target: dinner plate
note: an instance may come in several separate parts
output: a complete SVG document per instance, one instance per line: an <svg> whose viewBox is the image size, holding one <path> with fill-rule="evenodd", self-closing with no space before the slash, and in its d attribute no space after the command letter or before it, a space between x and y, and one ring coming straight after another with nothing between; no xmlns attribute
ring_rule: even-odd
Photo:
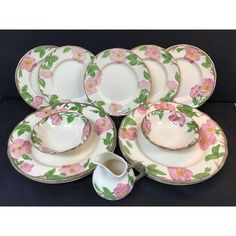
<svg viewBox="0 0 236 236"><path fill-rule="evenodd" d="M142 106L130 112L128 116L123 119L119 131L119 143L122 153L129 162L141 162L146 169L147 176L150 178L163 183L177 185L188 185L201 182L215 175L223 166L228 153L226 138L220 126L207 115L200 111L184 104L170 103L156 103L146 107ZM197 123L200 129L200 137L197 143L189 149L176 151L161 148L154 145L145 138L140 128L143 118L149 113L159 108L164 109L171 109L183 112Z"/></svg>
<svg viewBox="0 0 236 236"><path fill-rule="evenodd" d="M181 78L180 77L180 71L176 61L169 52L162 48L156 45L143 45L135 47L131 50L140 57L144 62L148 68L150 72L151 76L151 81L152 85L151 90L149 96L147 100L148 103L154 103L160 101L172 101L179 88Z"/></svg>
<svg viewBox="0 0 236 236"><path fill-rule="evenodd" d="M128 112L146 101L150 91L150 75L148 69L141 59L135 54L129 50L118 48L112 48L104 51L95 56L93 62L88 66L84 82L85 91L90 102L94 104L102 110L113 116L119 116L126 115Z"/></svg>
<svg viewBox="0 0 236 236"><path fill-rule="evenodd" d="M8 156L14 168L23 175L30 179L40 182L47 183L63 183L73 181L81 178L91 173L95 167L89 158L93 154L97 154L106 151L113 151L116 144L116 129L114 124L110 117L103 113L95 107L91 105L78 103L68 103L66 104L62 104L53 109L49 107L33 113L28 116L15 127L9 138L8 145ZM66 153L54 154L49 154L41 152L32 145L31 138L31 132L33 127L43 118L47 116L52 116L60 112L65 112L68 111L73 111L85 116L89 120L92 127L91 134L85 143L77 148Z"/></svg>
<svg viewBox="0 0 236 236"><path fill-rule="evenodd" d="M214 64L211 58L202 50L194 46L190 45L182 44L172 46L167 49L176 60L179 66L181 74L181 82L179 90L174 99L174 101L194 107L198 107L202 105L212 94L214 90L216 82L216 72Z"/></svg>
<svg viewBox="0 0 236 236"><path fill-rule="evenodd" d="M45 58L43 63L40 66L38 79L39 87L46 100L47 100L51 107L55 107L57 105L61 102L87 102L87 98L84 91L83 84L84 75L88 64L90 63L94 56L91 52L83 48L75 46L63 46L58 48Z"/></svg>
<svg viewBox="0 0 236 236"><path fill-rule="evenodd" d="M28 51L20 60L16 68L15 75L15 82L19 93L26 103L32 107L36 109L42 108L46 106L48 106L48 102L44 99L39 89L38 82L38 74L40 66L45 58L52 52L56 49L56 46L46 45L42 45L44 46L39 46Z"/></svg>

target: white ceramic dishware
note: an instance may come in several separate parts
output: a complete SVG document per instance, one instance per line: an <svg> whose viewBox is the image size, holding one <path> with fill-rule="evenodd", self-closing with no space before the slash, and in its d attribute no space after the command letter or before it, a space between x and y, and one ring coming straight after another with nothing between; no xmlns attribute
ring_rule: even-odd
<svg viewBox="0 0 236 236"><path fill-rule="evenodd" d="M40 66L45 58L57 48L56 46L48 45L43 45L32 49L27 52L20 60L16 68L15 75L15 82L19 93L25 102L29 105L35 109L44 108L42 107L48 106L48 103L44 98L39 89L38 82L38 75Z"/></svg>
<svg viewBox="0 0 236 236"><path fill-rule="evenodd" d="M151 78L151 84L152 84L150 93L147 99L147 103L152 103L160 101L172 101L179 88L181 80L179 67L178 67L177 63L170 53L163 48L156 45L141 45L136 47L131 50L136 54L143 60L150 72Z"/></svg>
<svg viewBox="0 0 236 236"><path fill-rule="evenodd" d="M52 154L65 152L73 149L83 144L88 138L90 133L91 127L87 118L77 113L67 112L60 112L44 118L35 125L31 134L32 143L37 149L43 152Z"/></svg>
<svg viewBox="0 0 236 236"><path fill-rule="evenodd" d="M116 145L116 128L111 118L92 105L77 103L68 103L66 104L62 104L53 109L50 107L45 108L37 112L32 113L17 125L10 135L8 143L8 156L11 163L18 172L28 178L38 182L55 184L58 183L64 183L73 181L84 177L92 172L95 166L91 161L91 155L107 151L113 151ZM39 121L48 116L52 116L57 113L62 112L70 112L72 111L86 117L89 121L92 128L89 136L85 143L77 148L64 153L50 154L41 152L33 146L31 138L31 132L33 128Z"/></svg>
<svg viewBox="0 0 236 236"><path fill-rule="evenodd" d="M192 146L198 141L199 137L199 129L197 124L189 117L184 113L174 110L168 110L158 109L151 112L145 116L142 122L141 127L142 131L144 135L149 141L158 146L172 150L177 150L184 149L188 148Z"/></svg>
<svg viewBox="0 0 236 236"><path fill-rule="evenodd" d="M90 102L97 106L97 107L113 116L119 116L126 115L131 110L145 102L149 94L151 85L150 82L150 75L146 66L140 58L136 54L126 49L115 48L111 49L108 49L96 55L94 59L90 65L88 65L84 82L84 88Z"/></svg>
<svg viewBox="0 0 236 236"><path fill-rule="evenodd" d="M94 56L92 53L85 49L77 46L71 46L63 46L58 48L45 58L43 63L41 65L39 71L38 79L39 87L46 100L47 100L51 107L55 107L57 105L61 102L87 102L87 98L84 91L83 85L83 81L86 69L88 65L92 60Z"/></svg>
<svg viewBox="0 0 236 236"><path fill-rule="evenodd" d="M97 165L93 173L92 182L94 188L98 195L108 200L119 200L125 197L130 193L134 186L135 182L145 175L145 169L136 177L132 168L140 166L140 162L133 165L128 165L126 161L121 157L111 152L105 152L92 156L92 162Z"/></svg>
<svg viewBox="0 0 236 236"><path fill-rule="evenodd" d="M200 49L194 46L190 45L182 44L170 46L167 50L176 60L179 66L181 74L181 82L179 90L174 99L174 101L194 107L198 107L205 103L207 99L211 96L214 90L216 82L216 72L214 64L212 60L207 53Z"/></svg>
<svg viewBox="0 0 236 236"><path fill-rule="evenodd" d="M141 162L146 169L147 177L163 183L177 185L188 185L198 183L208 179L215 175L223 166L228 155L227 141L223 131L218 124L207 115L200 111L184 104L173 103L167 102L169 103L157 103L147 106L140 107L132 111L128 116L124 118L119 129L119 145L122 152L125 157L130 163L137 162ZM200 137L197 143L191 147L187 149L176 151L161 148L153 144L146 139L143 134L140 127L144 117L148 114L157 109L166 109L178 111L184 113L195 121L199 127L199 133Z"/></svg>

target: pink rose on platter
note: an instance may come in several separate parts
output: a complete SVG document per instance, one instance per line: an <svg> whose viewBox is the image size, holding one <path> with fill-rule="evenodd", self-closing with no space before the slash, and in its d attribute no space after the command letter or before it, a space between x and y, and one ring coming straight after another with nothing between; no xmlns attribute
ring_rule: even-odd
<svg viewBox="0 0 236 236"><path fill-rule="evenodd" d="M215 134L216 128L217 128L216 124L213 120L209 119L208 119L206 123L201 125L200 129L202 129L202 131L210 135L211 134Z"/></svg>
<svg viewBox="0 0 236 236"><path fill-rule="evenodd" d="M102 118L95 121L95 133L96 131L97 135L100 135L106 131L112 128L113 127L111 121L110 122L109 118L105 117L106 118Z"/></svg>
<svg viewBox="0 0 236 236"><path fill-rule="evenodd" d="M10 144L9 149L10 153L12 157L16 159L20 157L24 154L30 154L31 152L32 145L31 142L27 141L23 139L16 139Z"/></svg>
<svg viewBox="0 0 236 236"><path fill-rule="evenodd" d="M155 45L151 46L145 51L144 55L151 59L156 60L160 60L161 56L161 49L157 46L153 46Z"/></svg>
<svg viewBox="0 0 236 236"><path fill-rule="evenodd" d="M127 195L130 191L131 189L129 184L127 184L119 183L114 189L113 191L116 198L117 199L121 199Z"/></svg>
<svg viewBox="0 0 236 236"><path fill-rule="evenodd" d="M84 171L85 169L84 167L79 164L72 164L70 165L66 165L62 166L59 170L60 173L63 173L67 176L72 176L80 173Z"/></svg>
<svg viewBox="0 0 236 236"><path fill-rule="evenodd" d="M29 72L32 72L33 69L37 64L34 58L29 56L25 56L20 63L20 68L25 70Z"/></svg>
<svg viewBox="0 0 236 236"><path fill-rule="evenodd" d="M178 85L176 81L172 80L171 80L167 82L167 85L168 89L172 90L176 90L178 87Z"/></svg>
<svg viewBox="0 0 236 236"><path fill-rule="evenodd" d="M192 171L186 168L176 167L177 168L173 167L168 167L168 171L171 178L176 181L183 181L190 180L193 175Z"/></svg>
<svg viewBox="0 0 236 236"><path fill-rule="evenodd" d="M158 110L175 110L175 108L172 104L166 103L156 103L155 105L154 103L154 108Z"/></svg>
<svg viewBox="0 0 236 236"><path fill-rule="evenodd" d="M88 136L90 132L90 125L89 124L85 124L85 125L82 132L83 132L82 139L83 140L85 140Z"/></svg>
<svg viewBox="0 0 236 236"><path fill-rule="evenodd" d="M122 105L120 104L115 103L111 103L109 107L109 112L110 110L111 115L118 116L116 115L120 115L122 109Z"/></svg>
<svg viewBox="0 0 236 236"><path fill-rule="evenodd" d="M147 107L146 109L145 105L140 105L137 109L137 111L141 114L145 114L147 111Z"/></svg>
<svg viewBox="0 0 236 236"><path fill-rule="evenodd" d="M190 46L189 46L185 48L185 52L186 52L184 56L184 58L188 60L192 63L196 62L194 61L199 61L201 56L201 52L197 49Z"/></svg>
<svg viewBox="0 0 236 236"><path fill-rule="evenodd" d="M139 81L138 86L139 89L150 89L150 87L151 85L149 80L141 80L143 81Z"/></svg>
<svg viewBox="0 0 236 236"><path fill-rule="evenodd" d="M137 137L137 129L133 127L131 127L127 129L120 129L119 135L121 137L119 138L131 140L135 140Z"/></svg>
<svg viewBox="0 0 236 236"><path fill-rule="evenodd" d="M143 130L148 134L151 132L151 121L146 119L144 119L142 125Z"/></svg>
<svg viewBox="0 0 236 236"><path fill-rule="evenodd" d="M35 96L33 99L32 105L36 108L38 108L43 102L43 98L40 96Z"/></svg>
<svg viewBox="0 0 236 236"><path fill-rule="evenodd" d="M39 74L40 77L42 78L49 79L47 78L52 78L53 72L49 70L45 69L40 69Z"/></svg>
<svg viewBox="0 0 236 236"><path fill-rule="evenodd" d="M29 173L32 169L34 165L32 164L30 164L26 162L24 162L20 167L21 170L26 173Z"/></svg>
<svg viewBox="0 0 236 236"><path fill-rule="evenodd" d="M93 78L86 80L85 83L85 90L88 95L89 95L93 94L97 92L96 85L97 87L97 81Z"/></svg>
<svg viewBox="0 0 236 236"><path fill-rule="evenodd" d="M122 49L112 49L110 53L110 59L115 62L120 63L121 63L125 62L126 58L126 50Z"/></svg>
<svg viewBox="0 0 236 236"><path fill-rule="evenodd" d="M191 88L190 95L191 97L195 97L198 96L201 89L201 86L199 85L195 85L195 86Z"/></svg>
<svg viewBox="0 0 236 236"><path fill-rule="evenodd" d="M81 48L73 47L72 50L73 55L73 59L78 60L80 62L84 63L87 58L86 52L85 50Z"/></svg>
<svg viewBox="0 0 236 236"><path fill-rule="evenodd" d="M62 121L62 120L59 114L55 113L56 114L52 114L50 117L53 125L60 125Z"/></svg>
<svg viewBox="0 0 236 236"><path fill-rule="evenodd" d="M102 76L102 71L100 70L98 70L94 78L92 78L96 81L96 85L100 85L101 84Z"/></svg>
<svg viewBox="0 0 236 236"><path fill-rule="evenodd" d="M208 149L209 147L210 146L216 143L217 140L215 134L210 134L206 132L205 133L203 129L200 129L199 133L200 137L198 142L199 144L200 149L204 151Z"/></svg>
<svg viewBox="0 0 236 236"><path fill-rule="evenodd" d="M168 118L171 122L172 120L172 123L181 127L185 124L185 117L183 113L176 111L171 111L171 112Z"/></svg>
<svg viewBox="0 0 236 236"><path fill-rule="evenodd" d="M205 97L209 96L211 93L214 86L214 82L213 79L209 78L204 78L202 82L201 87L200 94Z"/></svg>

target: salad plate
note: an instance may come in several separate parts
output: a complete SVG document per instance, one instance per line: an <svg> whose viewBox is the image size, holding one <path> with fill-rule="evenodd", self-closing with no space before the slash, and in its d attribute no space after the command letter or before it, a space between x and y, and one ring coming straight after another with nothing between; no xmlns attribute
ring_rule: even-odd
<svg viewBox="0 0 236 236"><path fill-rule="evenodd" d="M91 155L107 151L114 151L116 144L116 129L114 124L110 117L103 113L95 107L91 105L78 103L65 103L67 104L62 104L53 109L50 107L45 108L37 112L32 113L16 126L9 138L8 145L8 156L14 168L20 173L30 179L44 183L63 183L73 181L81 178L91 173L96 166L90 160ZM89 121L92 128L91 132L86 142L77 148L65 153L51 154L41 152L32 145L31 136L31 132L33 128L39 121L48 116L52 117L53 115L55 120L60 120L60 117L57 117L58 113L63 112L69 112L76 112L81 115L85 116Z"/></svg>
<svg viewBox="0 0 236 236"><path fill-rule="evenodd" d="M189 117L185 114L179 111L173 110L163 110L162 108L153 111L146 115L143 120L141 124L141 128L144 135L149 141L158 146L172 150L177 150L184 149L188 148L192 146L198 141L199 137L199 129L197 124Z"/></svg>
<svg viewBox="0 0 236 236"><path fill-rule="evenodd" d="M194 107L198 107L205 103L207 99L211 96L214 90L216 82L216 72L214 64L211 58L202 50L194 46L190 45L182 44L170 46L167 50L176 60L179 66L181 74L181 84L179 90L174 99L174 101Z"/></svg>
<svg viewBox="0 0 236 236"><path fill-rule="evenodd" d="M172 101L179 88L181 78L180 77L180 71L176 61L169 52L162 48L156 45L142 45L138 46L131 50L141 58L149 69L151 77L151 82L152 84L150 93L146 103L152 103L160 101Z"/></svg>
<svg viewBox="0 0 236 236"><path fill-rule="evenodd" d="M42 107L48 106L48 103L44 98L39 89L38 82L38 74L40 66L45 58L52 52L56 49L56 46L46 45L42 45L44 46L39 46L28 51L20 60L16 68L15 75L15 82L19 93L25 102L29 105L35 109L44 108Z"/></svg>
<svg viewBox="0 0 236 236"><path fill-rule="evenodd" d="M138 56L129 50L118 48L112 48L104 51L95 56L93 62L88 66L85 77L84 82L85 91L88 97L89 101L101 109L101 110L106 112L113 116L119 116L126 115L128 112L146 101L150 91L150 75L146 66Z"/></svg>
<svg viewBox="0 0 236 236"><path fill-rule="evenodd" d="M33 129L31 133L31 139L34 146L36 148L42 152L54 154L55 153L60 153L68 151L73 149L81 145L88 139L90 132L91 127L87 118L83 116L78 113L66 112L60 112L53 115L45 117L36 124Z"/></svg>
<svg viewBox="0 0 236 236"><path fill-rule="evenodd" d="M62 46L53 51L50 55L46 57L40 67L39 71L38 80L39 88L51 107L55 107L57 105L61 102L87 102L87 98L84 91L83 84L83 80L84 76L87 66L92 60L94 56L91 52L83 48L75 46Z"/></svg>
<svg viewBox="0 0 236 236"><path fill-rule="evenodd" d="M119 143L122 153L129 162L141 162L146 169L147 176L150 178L163 183L177 185L188 185L198 183L210 178L220 170L224 164L228 153L226 138L220 126L207 115L200 111L184 104L172 103L157 103L147 106L141 106L129 113L129 115L123 119L119 131ZM149 113L157 109L167 109L175 111L180 111L193 119L199 127L199 131L200 137L197 143L193 146L187 149L176 151L161 148L153 144L146 139L143 134L140 127L144 117Z"/></svg>

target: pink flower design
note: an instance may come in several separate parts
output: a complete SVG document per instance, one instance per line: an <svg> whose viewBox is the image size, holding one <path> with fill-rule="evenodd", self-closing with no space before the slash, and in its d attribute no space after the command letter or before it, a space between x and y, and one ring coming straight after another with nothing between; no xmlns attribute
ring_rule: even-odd
<svg viewBox="0 0 236 236"><path fill-rule="evenodd" d="M85 50L81 48L73 47L72 50L73 55L73 59L78 60L80 62L84 63L87 57L86 52Z"/></svg>
<svg viewBox="0 0 236 236"><path fill-rule="evenodd" d="M102 118L95 121L95 133L96 131L97 135L100 135L106 131L112 128L113 127L111 121L110 122L109 118L105 117L106 118Z"/></svg>
<svg viewBox="0 0 236 236"><path fill-rule="evenodd" d="M127 195L130 191L131 189L129 184L127 184L119 183L114 189L113 191L115 196L117 200L120 199L121 199Z"/></svg>
<svg viewBox="0 0 236 236"><path fill-rule="evenodd" d="M60 173L63 173L67 176L72 176L80 173L84 171L85 169L84 167L79 164L72 164L70 165L66 165L62 166L59 170Z"/></svg>
<svg viewBox="0 0 236 236"><path fill-rule="evenodd" d="M116 116L120 115L122 109L122 105L120 104L115 103L111 103L109 107L110 114Z"/></svg>
<svg viewBox="0 0 236 236"><path fill-rule="evenodd" d="M215 135L214 134L210 134L206 132L204 132L201 128L199 132L200 137L198 142L199 144L199 146L203 151L207 150L209 146L215 144L217 140Z"/></svg>
<svg viewBox="0 0 236 236"><path fill-rule="evenodd" d="M185 124L185 117L183 113L176 111L171 111L171 112L168 118L171 122L172 120L172 123L181 127Z"/></svg>
<svg viewBox="0 0 236 236"><path fill-rule="evenodd" d="M33 99L32 105L36 108L37 108L42 104L43 100L44 99L40 96L35 96Z"/></svg>
<svg viewBox="0 0 236 236"><path fill-rule="evenodd" d="M172 90L176 90L178 87L177 81L176 83L174 80L170 80L172 81L168 81L167 84L168 89Z"/></svg>
<svg viewBox="0 0 236 236"><path fill-rule="evenodd" d="M172 104L166 103L156 103L155 105L154 103L154 108L158 110L175 110L175 108Z"/></svg>
<svg viewBox="0 0 236 236"><path fill-rule="evenodd" d="M171 178L176 181L183 181L190 180L193 175L192 171L186 168L180 168L176 167L178 168L172 167L168 167L168 171Z"/></svg>
<svg viewBox="0 0 236 236"><path fill-rule="evenodd" d="M45 69L40 69L39 74L40 77L42 78L49 79L47 78L52 78L53 72L49 70Z"/></svg>
<svg viewBox="0 0 236 236"><path fill-rule="evenodd" d="M93 94L97 92L96 85L97 87L97 81L93 78L86 80L85 83L85 90L88 95L89 95Z"/></svg>
<svg viewBox="0 0 236 236"><path fill-rule="evenodd" d="M206 123L202 125L200 129L204 130L202 131L210 135L211 134L215 134L216 128L217 128L216 124L213 120L209 119L208 119Z"/></svg>
<svg viewBox="0 0 236 236"><path fill-rule="evenodd" d="M23 139L16 139L10 144L9 148L11 156L16 159L20 157L24 154L30 154L31 152L32 144L30 142Z"/></svg>
<svg viewBox="0 0 236 236"><path fill-rule="evenodd" d="M137 109L137 111L141 114L145 114L147 111L147 107L146 109L145 105L140 105Z"/></svg>
<svg viewBox="0 0 236 236"><path fill-rule="evenodd" d="M185 52L186 52L184 56L184 58L188 60L192 63L196 62L194 61L199 61L201 56L201 52L197 49L194 48L190 46L189 46L185 48Z"/></svg>
<svg viewBox="0 0 236 236"><path fill-rule="evenodd" d="M60 125L62 121L62 120L59 114L55 113L56 114L52 114L50 117L53 125Z"/></svg>
<svg viewBox="0 0 236 236"><path fill-rule="evenodd" d="M119 135L121 137L119 138L131 140L135 140L137 137L137 129L133 127L131 127L127 129L120 129Z"/></svg>
<svg viewBox="0 0 236 236"><path fill-rule="evenodd" d="M88 136L90 132L90 124L86 124L83 129L82 141L83 140L85 140Z"/></svg>
<svg viewBox="0 0 236 236"><path fill-rule="evenodd" d="M214 86L214 81L210 78L204 78L201 85L200 94L205 97L210 95L212 90Z"/></svg>
<svg viewBox="0 0 236 236"><path fill-rule="evenodd" d="M195 85L195 86L191 88L190 96L193 97L194 97L198 96L201 89L201 86L199 85Z"/></svg>
<svg viewBox="0 0 236 236"><path fill-rule="evenodd" d="M102 76L102 71L100 70L98 70L94 78L92 78L96 81L96 85L100 85L101 84Z"/></svg>
<svg viewBox="0 0 236 236"><path fill-rule="evenodd" d="M147 133L148 135L151 131L151 121L146 119L144 119L142 125L143 131Z"/></svg>
<svg viewBox="0 0 236 236"><path fill-rule="evenodd" d="M141 80L143 81L139 81L138 86L139 89L150 89L150 85L151 87L150 82L149 80Z"/></svg>
<svg viewBox="0 0 236 236"><path fill-rule="evenodd" d="M20 64L20 68L25 70L29 72L32 72L33 68L37 65L35 60L34 58L29 56L25 56L22 60Z"/></svg>
<svg viewBox="0 0 236 236"><path fill-rule="evenodd" d="M160 60L161 56L161 50L158 46L152 45L154 46L151 46L146 50L144 54L149 58L155 60Z"/></svg>
<svg viewBox="0 0 236 236"><path fill-rule="evenodd" d="M21 170L26 173L29 173L32 169L34 165L32 164L30 164L26 162L24 162L20 167Z"/></svg>
<svg viewBox="0 0 236 236"><path fill-rule="evenodd" d="M118 63L122 63L125 62L126 58L126 54L125 56L126 50L122 49L112 49L110 53L110 58L113 62L114 61Z"/></svg>

